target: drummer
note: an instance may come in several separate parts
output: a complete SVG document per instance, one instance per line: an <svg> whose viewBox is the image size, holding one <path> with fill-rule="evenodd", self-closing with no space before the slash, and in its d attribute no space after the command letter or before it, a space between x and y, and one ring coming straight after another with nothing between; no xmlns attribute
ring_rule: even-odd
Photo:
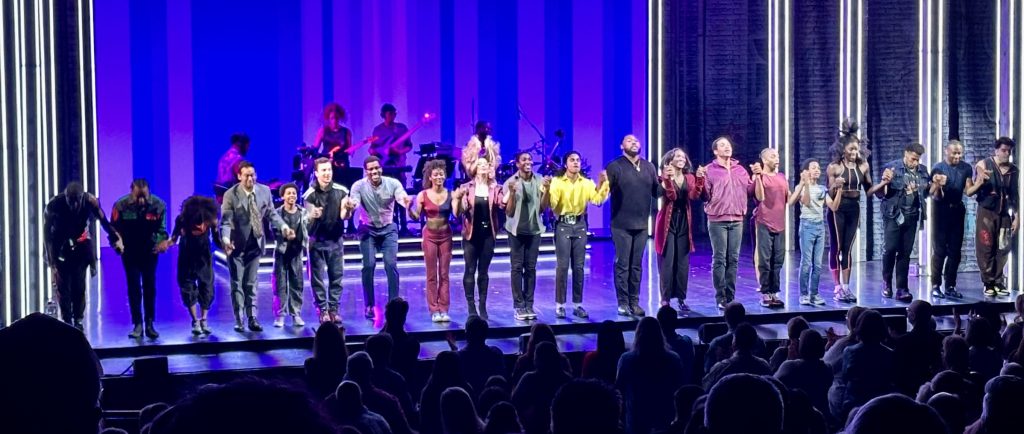
<svg viewBox="0 0 1024 434"><path fill-rule="evenodd" d="M475 129L475 133L462 151L461 160L466 174L471 178L475 175L475 161L482 156L491 162L493 174L501 162L500 143L493 139L491 126L489 122L482 120L476 123Z"/></svg>

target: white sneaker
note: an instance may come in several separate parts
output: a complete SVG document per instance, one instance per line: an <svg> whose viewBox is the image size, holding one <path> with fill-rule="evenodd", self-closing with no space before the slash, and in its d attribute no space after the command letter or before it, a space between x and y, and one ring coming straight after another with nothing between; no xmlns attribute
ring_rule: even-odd
<svg viewBox="0 0 1024 434"><path fill-rule="evenodd" d="M432 313L431 318L432 322L437 323L442 322L442 318L440 313L438 312L434 312L436 313Z"/></svg>
<svg viewBox="0 0 1024 434"><path fill-rule="evenodd" d="M810 296L806 295L801 295L799 299L799 304L804 305L812 305L811 301Z"/></svg>
<svg viewBox="0 0 1024 434"><path fill-rule="evenodd" d="M284 317L282 316L276 316L273 322L273 326L279 328L283 327L284 323Z"/></svg>
<svg viewBox="0 0 1024 434"><path fill-rule="evenodd" d="M293 326L297 327L301 327L305 326L305 323L301 316L297 315L293 315L292 317L293 321Z"/></svg>
<svg viewBox="0 0 1024 434"><path fill-rule="evenodd" d="M810 300L811 304L821 306L819 305L823 305L826 303L824 299L819 295L818 294L814 294L810 296Z"/></svg>
<svg viewBox="0 0 1024 434"><path fill-rule="evenodd" d="M447 312L440 312L441 322L450 322L451 320Z"/></svg>

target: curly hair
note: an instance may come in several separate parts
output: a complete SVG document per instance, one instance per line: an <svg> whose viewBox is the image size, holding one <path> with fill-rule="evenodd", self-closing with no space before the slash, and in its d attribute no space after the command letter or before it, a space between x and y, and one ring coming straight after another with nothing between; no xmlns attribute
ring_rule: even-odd
<svg viewBox="0 0 1024 434"><path fill-rule="evenodd" d="M423 188L428 189L432 187L431 176L434 170L440 170L444 171L447 177L447 163L442 159L434 159L425 163L422 171L423 183Z"/></svg>
<svg viewBox="0 0 1024 434"><path fill-rule="evenodd" d="M324 120L328 120L330 113L335 113L337 118L338 118L339 122L345 120L347 115L345 109L339 104L335 102L329 102L324 108L323 112L323 116Z"/></svg>
<svg viewBox="0 0 1024 434"><path fill-rule="evenodd" d="M219 207L213 199L205 196L194 195L187 198L182 202L180 209L180 215L187 227L193 227L205 223L212 225L218 220Z"/></svg>
<svg viewBox="0 0 1024 434"><path fill-rule="evenodd" d="M690 173L692 166L688 154L680 147L675 147L665 152L661 159L661 168L663 169L671 165L675 157L676 152L682 152L686 158L686 163L682 171L684 173Z"/></svg>
<svg viewBox="0 0 1024 434"><path fill-rule="evenodd" d="M866 141L862 140L857 134L859 126L855 120L848 118L842 122L837 139L834 143L831 150L834 163L841 163L844 157L846 148L849 144L857 142L860 146L860 156L855 163L859 164L866 161L870 154L870 150L866 147Z"/></svg>

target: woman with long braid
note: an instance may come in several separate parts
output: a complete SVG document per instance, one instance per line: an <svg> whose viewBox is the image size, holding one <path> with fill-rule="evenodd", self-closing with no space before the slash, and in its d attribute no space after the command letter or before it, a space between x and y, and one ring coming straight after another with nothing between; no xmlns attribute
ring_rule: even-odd
<svg viewBox="0 0 1024 434"><path fill-rule="evenodd" d="M836 202L835 209L829 206L825 213L829 234L829 264L835 284L834 300L842 302L856 303L856 296L849 290L852 248L860 222L860 202L861 190L867 191L872 185L870 166L867 160L870 151L863 146L857 134L858 126L855 121L848 119L842 123L838 139L833 146L834 161L828 165L826 172L829 189L829 196Z"/></svg>

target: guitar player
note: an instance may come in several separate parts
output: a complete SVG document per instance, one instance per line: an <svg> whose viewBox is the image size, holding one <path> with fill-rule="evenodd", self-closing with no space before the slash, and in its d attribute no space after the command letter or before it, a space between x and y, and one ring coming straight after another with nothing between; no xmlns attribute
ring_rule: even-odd
<svg viewBox="0 0 1024 434"><path fill-rule="evenodd" d="M397 114L396 106L386 102L381 108L380 115L383 121L375 127L372 134L377 139L372 142L369 150L370 154L379 158L386 173L399 181L404 189L406 186L406 175L404 170L395 170L403 168L407 165L406 156L413 148L412 142L408 137L409 129L406 125L395 121ZM406 211L400 206L395 206L395 213L400 225L400 232L404 235L408 235Z"/></svg>

